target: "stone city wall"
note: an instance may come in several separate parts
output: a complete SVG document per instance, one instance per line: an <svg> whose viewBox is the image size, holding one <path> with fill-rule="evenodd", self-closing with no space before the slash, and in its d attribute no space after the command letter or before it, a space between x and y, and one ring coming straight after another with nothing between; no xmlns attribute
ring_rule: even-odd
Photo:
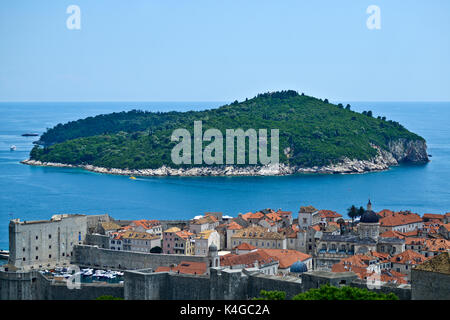
<svg viewBox="0 0 450 320"><path fill-rule="evenodd" d="M450 275L448 274L413 269L411 271L411 279L412 287L411 300L450 300Z"/></svg>
<svg viewBox="0 0 450 320"><path fill-rule="evenodd" d="M82 245L77 245L74 249L74 253L72 263L84 267L91 267L115 270L133 270L151 268L154 270L161 266L169 266L172 264L178 265L181 261L206 262L208 268L210 265L208 256L192 256L169 254L161 254L145 253L126 251L118 251L100 248L96 246Z"/></svg>
<svg viewBox="0 0 450 320"><path fill-rule="evenodd" d="M108 295L124 298L124 288L123 284L105 284L99 283L81 284L79 289L74 288L70 290L65 282L54 281L45 277L36 271L17 273L0 271L0 300L93 300L102 295Z"/></svg>

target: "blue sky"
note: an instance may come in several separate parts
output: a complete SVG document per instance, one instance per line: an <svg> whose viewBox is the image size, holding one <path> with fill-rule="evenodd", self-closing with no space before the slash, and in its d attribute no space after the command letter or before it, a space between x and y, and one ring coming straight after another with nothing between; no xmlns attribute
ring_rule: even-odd
<svg viewBox="0 0 450 320"><path fill-rule="evenodd" d="M450 101L450 1L446 0L369 0L244 0L57 0L1 0L0 5L0 101L224 101L241 100L261 92L283 89L292 89L322 98L345 101ZM66 8L73 3L81 8L81 30L66 29ZM368 30L366 8L373 4L381 8L381 30Z"/></svg>

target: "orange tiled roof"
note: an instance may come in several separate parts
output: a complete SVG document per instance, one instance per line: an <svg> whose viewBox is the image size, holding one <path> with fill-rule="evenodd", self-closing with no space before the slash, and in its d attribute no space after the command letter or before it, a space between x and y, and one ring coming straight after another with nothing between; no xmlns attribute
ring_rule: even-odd
<svg viewBox="0 0 450 320"><path fill-rule="evenodd" d="M164 267L166 266L159 267L154 271L157 272L165 272L169 271L178 272L181 274L196 274L198 275L205 274L207 270L207 267L205 262L197 262L185 261L181 261L177 266L173 267Z"/></svg>
<svg viewBox="0 0 450 320"><path fill-rule="evenodd" d="M279 266L282 270L289 267L294 263L300 260L300 261L304 261L311 258L311 256L305 253L296 250L278 249L261 249L257 250L260 251L264 252L273 258L279 261Z"/></svg>
<svg viewBox="0 0 450 320"><path fill-rule="evenodd" d="M238 230L243 229L243 227L234 221L231 221L228 225L227 229L230 230Z"/></svg>
<svg viewBox="0 0 450 320"><path fill-rule="evenodd" d="M133 223L137 226L135 227L139 226L143 227L145 229L151 229L157 226L159 226L161 225L159 221L157 220L149 220L141 219L143 220L138 220L131 222Z"/></svg>
<svg viewBox="0 0 450 320"><path fill-rule="evenodd" d="M245 242L235 247L234 249L243 250L252 250L256 249L256 247Z"/></svg>
<svg viewBox="0 0 450 320"><path fill-rule="evenodd" d="M323 218L338 218L342 217L342 215L334 211L328 210L319 210L319 216Z"/></svg>
<svg viewBox="0 0 450 320"><path fill-rule="evenodd" d="M381 217L384 217L391 216L395 214L396 213L388 209L384 209L379 212L378 211L378 215Z"/></svg>
<svg viewBox="0 0 450 320"><path fill-rule="evenodd" d="M380 237L393 238L404 239L405 237L405 235L404 234L397 231L389 230L385 232L381 234L380 233Z"/></svg>
<svg viewBox="0 0 450 320"><path fill-rule="evenodd" d="M267 215L266 213L266 218L267 218L275 222L280 221L283 219L276 213L268 213Z"/></svg>
<svg viewBox="0 0 450 320"><path fill-rule="evenodd" d="M402 264L408 264L415 265L423 263L427 258L424 256L412 250L407 250L393 257L389 260L393 263Z"/></svg>
<svg viewBox="0 0 450 320"><path fill-rule="evenodd" d="M370 254L374 257L375 257L382 261L381 262L390 258L390 255L388 253L384 253L375 251L370 251Z"/></svg>
<svg viewBox="0 0 450 320"><path fill-rule="evenodd" d="M435 252L445 252L449 250L450 250L450 241L445 239L426 239L425 242L425 249L426 251Z"/></svg>
<svg viewBox="0 0 450 320"><path fill-rule="evenodd" d="M260 219L264 217L264 214L262 212L258 212L252 213L253 212L249 212L247 213L242 215L242 217L243 219L248 221L250 219Z"/></svg>
<svg viewBox="0 0 450 320"><path fill-rule="evenodd" d="M238 255L232 254L228 254L220 257L220 266L228 266L241 265L245 267L254 267L255 260L260 264L266 264L278 261L272 257L265 252L260 250L256 250L245 254Z"/></svg>
<svg viewBox="0 0 450 320"><path fill-rule="evenodd" d="M426 213L423 215L423 219L433 219L442 220L444 219L444 215L442 214L436 214Z"/></svg>
<svg viewBox="0 0 450 320"><path fill-rule="evenodd" d="M393 226L397 226L410 224L415 223L422 222L422 218L418 215L414 213L395 213L395 215L385 217L380 219L380 226L388 227Z"/></svg>
<svg viewBox="0 0 450 320"><path fill-rule="evenodd" d="M425 238L407 237L405 239L405 245L424 245L426 239Z"/></svg>
<svg viewBox="0 0 450 320"><path fill-rule="evenodd" d="M201 224L214 223L218 221L218 220L215 216L211 215L206 215L203 217L198 219L194 219L192 222L192 224L201 225Z"/></svg>
<svg viewBox="0 0 450 320"><path fill-rule="evenodd" d="M317 209L311 205L307 206L301 206L300 209L300 213L313 213L317 211Z"/></svg>
<svg viewBox="0 0 450 320"><path fill-rule="evenodd" d="M184 240L188 240L190 237L194 235L194 234L185 230L181 230L183 231L179 231L175 233L178 237L184 239Z"/></svg>
<svg viewBox="0 0 450 320"><path fill-rule="evenodd" d="M127 239L147 240L152 240L159 239L160 237L156 235L155 235L145 232L126 231L121 234L122 238Z"/></svg>
<svg viewBox="0 0 450 320"><path fill-rule="evenodd" d="M232 238L239 238L260 239L271 239L280 240L284 239L284 236L276 232L271 232L266 229L262 227L251 227L240 230L233 235Z"/></svg>
<svg viewBox="0 0 450 320"><path fill-rule="evenodd" d="M280 209L275 213L277 213L282 216L285 216L292 215L292 211L284 211Z"/></svg>

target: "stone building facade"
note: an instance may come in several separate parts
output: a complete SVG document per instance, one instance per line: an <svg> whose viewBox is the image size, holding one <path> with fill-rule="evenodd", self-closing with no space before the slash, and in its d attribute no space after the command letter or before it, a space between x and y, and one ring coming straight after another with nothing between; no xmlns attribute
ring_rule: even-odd
<svg viewBox="0 0 450 320"><path fill-rule="evenodd" d="M83 215L55 215L50 220L34 221L20 221L20 219L11 220L9 227L9 246L10 254L8 264L20 270L26 270L68 265L73 254L73 250L74 246L84 243L87 232L87 216Z"/></svg>

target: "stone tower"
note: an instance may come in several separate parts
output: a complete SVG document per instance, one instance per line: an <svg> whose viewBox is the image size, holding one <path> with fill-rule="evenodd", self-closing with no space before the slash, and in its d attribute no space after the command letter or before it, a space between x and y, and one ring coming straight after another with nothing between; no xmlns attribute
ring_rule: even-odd
<svg viewBox="0 0 450 320"><path fill-rule="evenodd" d="M379 217L372 209L372 205L369 198L369 201L367 205L367 209L361 217L360 221L358 225L358 233L360 238L371 238L377 241L379 236L379 228L380 224L379 221Z"/></svg>

